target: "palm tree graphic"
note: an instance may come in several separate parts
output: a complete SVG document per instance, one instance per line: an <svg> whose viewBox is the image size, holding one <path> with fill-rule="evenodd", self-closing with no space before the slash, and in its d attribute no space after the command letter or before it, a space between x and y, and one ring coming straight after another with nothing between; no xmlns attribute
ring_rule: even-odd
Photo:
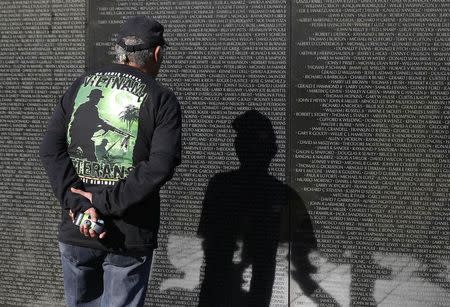
<svg viewBox="0 0 450 307"><path fill-rule="evenodd" d="M129 132L131 129L131 125L138 120L139 116L139 108L136 107L136 106L129 104L131 105L127 105L121 113L120 111L120 119L123 121L127 123L127 126Z"/></svg>

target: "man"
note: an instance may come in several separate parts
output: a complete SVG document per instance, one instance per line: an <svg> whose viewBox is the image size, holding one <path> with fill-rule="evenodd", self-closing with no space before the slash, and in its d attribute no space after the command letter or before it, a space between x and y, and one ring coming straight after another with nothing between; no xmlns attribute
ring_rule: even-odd
<svg viewBox="0 0 450 307"><path fill-rule="evenodd" d="M166 181L170 180L181 159L181 113L179 104L172 91L160 85L155 79L161 64L165 43L162 25L150 18L140 16L129 19L123 24L119 33L115 50L118 63L82 76L74 82L62 97L51 118L40 148L40 154L54 192L62 207L62 221L59 228L59 237L66 301L68 306L140 306L144 303L153 251L157 247L160 207L159 190ZM100 217L106 224L100 235L84 223L79 228L71 222L81 213L88 214L94 224ZM101 152L94 149L111 143L108 147L108 160L101 156Z"/></svg>

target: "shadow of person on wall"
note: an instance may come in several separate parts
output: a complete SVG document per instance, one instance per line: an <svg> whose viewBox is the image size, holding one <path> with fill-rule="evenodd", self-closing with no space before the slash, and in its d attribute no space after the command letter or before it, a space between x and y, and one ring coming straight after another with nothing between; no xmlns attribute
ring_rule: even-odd
<svg viewBox="0 0 450 307"><path fill-rule="evenodd" d="M288 188L289 210L288 214L283 213L282 218L282 228L286 225L284 216L289 216L290 220L290 232L288 237L290 247L291 278L297 283L304 294L318 306L330 306L328 307L340 306L336 300L321 287L317 281L312 278L311 274L317 273L317 268L311 262L309 258L312 252L317 251L317 241L314 234L314 230L310 216L303 201L297 193L292 189ZM284 242L286 237L285 230L282 230L281 238Z"/></svg>
<svg viewBox="0 0 450 307"><path fill-rule="evenodd" d="M293 236L299 244L293 244L292 251L296 254L292 257L296 270L293 278L300 283L302 288L309 289L309 296L316 289L320 288L309 276L313 269L309 262L307 254L316 246L310 219L299 196L288 187L269 173L269 166L277 151L276 138L270 120L256 110L250 110L239 116L231 123L236 133L234 144L240 164L239 169L224 173L217 174L210 180L203 203L203 208L198 233L203 238L204 262L202 269L203 280L200 291L199 306L227 307L252 306L264 307L269 306L275 277L276 257L279 240L287 241L289 237L289 197L295 193L297 202L296 217L290 221L298 226ZM244 272L251 268L251 278L248 292L243 290ZM236 255L240 244L242 246L240 258Z"/></svg>
<svg viewBox="0 0 450 307"><path fill-rule="evenodd" d="M199 306L269 306L274 280L281 210L286 201L283 183L267 173L269 166L277 151L274 132L269 119L256 111L251 109L234 120L232 125L237 134L234 144L240 163L240 168L226 173L216 174L209 182L204 201L198 234L203 238L204 260L204 277L201 287ZM242 289L243 271L251 265L252 275L248 294ZM233 256L238 249L238 241L242 242L241 260Z"/></svg>

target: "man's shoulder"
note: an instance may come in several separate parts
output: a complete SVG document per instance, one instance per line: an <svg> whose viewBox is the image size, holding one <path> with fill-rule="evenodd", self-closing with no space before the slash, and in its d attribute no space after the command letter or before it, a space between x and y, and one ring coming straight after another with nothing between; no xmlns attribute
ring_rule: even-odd
<svg viewBox="0 0 450 307"><path fill-rule="evenodd" d="M168 86L163 84L159 81L153 78L153 82L148 89L150 95L150 99L149 101L152 105L158 109L163 106L170 108L178 108L179 104L178 100L173 90Z"/></svg>

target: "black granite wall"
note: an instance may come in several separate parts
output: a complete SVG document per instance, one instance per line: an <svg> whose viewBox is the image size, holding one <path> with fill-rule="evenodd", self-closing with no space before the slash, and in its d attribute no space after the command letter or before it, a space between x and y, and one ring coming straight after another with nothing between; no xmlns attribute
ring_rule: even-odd
<svg viewBox="0 0 450 307"><path fill-rule="evenodd" d="M448 134L450 5L445 1L374 1L356 0L330 1L220 0L190 1L112 1L16 0L2 2L1 16L0 148L1 202L3 218L0 224L0 305L27 306L64 306L61 271L56 239L59 211L36 152L51 111L67 86L86 69L93 69L113 61L112 48L118 28L126 17L138 14L151 15L165 25L168 47L159 79L174 90L183 108L183 162L172 181L164 187L159 247L155 255L146 306L208 306L208 299L225 306L269 305L278 306L447 306L449 299L449 217Z"/></svg>

